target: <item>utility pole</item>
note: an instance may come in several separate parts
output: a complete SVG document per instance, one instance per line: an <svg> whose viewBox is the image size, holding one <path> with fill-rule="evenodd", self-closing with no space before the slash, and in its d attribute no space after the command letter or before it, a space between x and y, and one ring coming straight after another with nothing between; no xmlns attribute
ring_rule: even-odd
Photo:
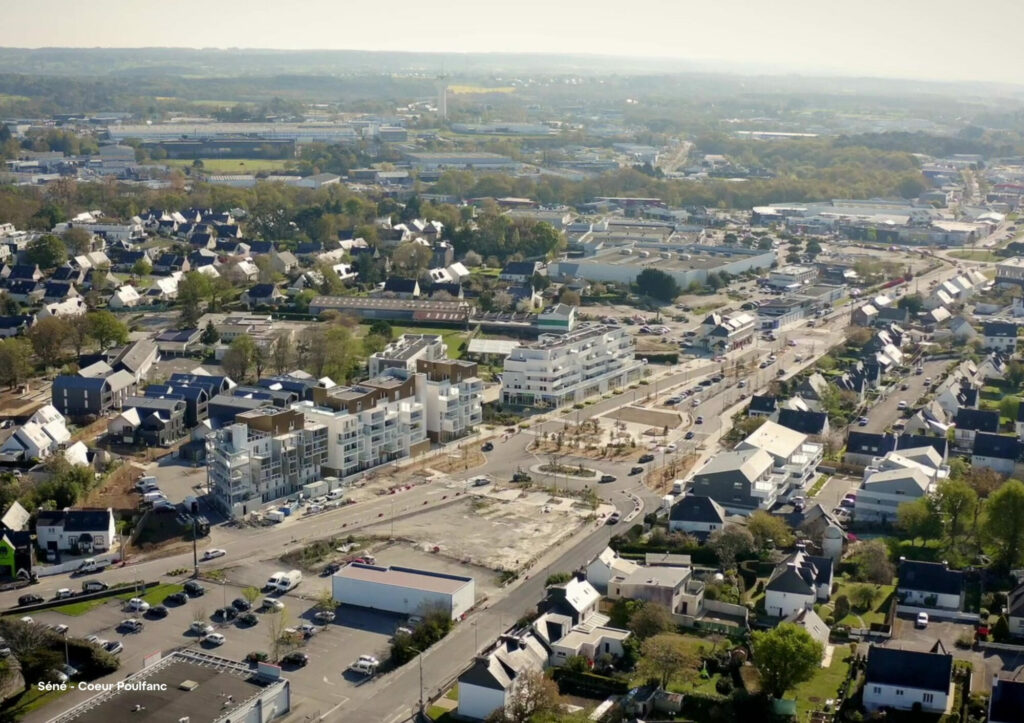
<svg viewBox="0 0 1024 723"><path fill-rule="evenodd" d="M197 518L198 514L198 502L194 501L191 506L192 516L192 531L193 553L193 562L194 566L193 577L198 578L199 571L198 566L197 539L197 532L198 522Z"/></svg>

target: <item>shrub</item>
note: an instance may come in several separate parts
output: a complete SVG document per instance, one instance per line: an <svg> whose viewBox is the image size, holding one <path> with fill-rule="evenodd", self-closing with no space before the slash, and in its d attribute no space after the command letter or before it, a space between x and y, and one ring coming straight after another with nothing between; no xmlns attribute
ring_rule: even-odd
<svg viewBox="0 0 1024 723"><path fill-rule="evenodd" d="M841 620L849 614L850 610L850 602L846 595L841 595L836 598L834 605L834 616L837 620Z"/></svg>
<svg viewBox="0 0 1024 723"><path fill-rule="evenodd" d="M717 680L715 687L719 694L727 696L733 691L733 685L730 679L726 677L722 677Z"/></svg>
<svg viewBox="0 0 1024 723"><path fill-rule="evenodd" d="M956 646L962 648L971 648L974 642L974 635L969 631L963 631L955 641Z"/></svg>

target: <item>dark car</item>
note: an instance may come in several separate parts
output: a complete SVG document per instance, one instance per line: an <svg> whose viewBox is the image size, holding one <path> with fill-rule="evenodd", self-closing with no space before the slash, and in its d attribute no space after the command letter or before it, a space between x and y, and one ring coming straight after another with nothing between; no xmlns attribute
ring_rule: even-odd
<svg viewBox="0 0 1024 723"><path fill-rule="evenodd" d="M234 620L238 615L238 611L232 607L228 606L226 607L219 608L214 612L214 617L227 621Z"/></svg>
<svg viewBox="0 0 1024 723"><path fill-rule="evenodd" d="M687 432L684 436L684 439L688 440L693 439L695 435L693 431L692 430Z"/></svg>
<svg viewBox="0 0 1024 723"><path fill-rule="evenodd" d="M242 625L249 626L253 626L257 624L259 620L258 616L251 612L246 612L238 617L238 623Z"/></svg>
<svg viewBox="0 0 1024 723"><path fill-rule="evenodd" d="M206 589L199 583L190 579L184 585L184 590L190 597L199 597L205 595Z"/></svg>
<svg viewBox="0 0 1024 723"><path fill-rule="evenodd" d="M616 481L615 476L607 474L602 475L599 481L602 483L611 483Z"/></svg>
<svg viewBox="0 0 1024 723"><path fill-rule="evenodd" d="M638 460L641 464L647 463L653 461L654 461L654 455L649 453L645 453L640 456Z"/></svg>
<svg viewBox="0 0 1024 723"><path fill-rule="evenodd" d="M320 576L325 577L330 576L337 572L341 567L341 565L337 563L330 563L321 571Z"/></svg>
<svg viewBox="0 0 1024 723"><path fill-rule="evenodd" d="M248 601L242 598L237 598L230 603L236 610L240 612L249 611L252 606Z"/></svg>
<svg viewBox="0 0 1024 723"><path fill-rule="evenodd" d="M296 667L305 667L309 662L309 655L300 651L293 651L284 656L281 660L281 664Z"/></svg>
<svg viewBox="0 0 1024 723"><path fill-rule="evenodd" d="M146 613L148 617L154 618L158 619L166 617L169 613L168 608L163 605L157 605L150 608Z"/></svg>
<svg viewBox="0 0 1024 723"><path fill-rule="evenodd" d="M44 598L38 595L34 594L26 594L28 595L23 595L18 598L18 605L30 605L45 602Z"/></svg>
<svg viewBox="0 0 1024 723"><path fill-rule="evenodd" d="M700 382L700 386L705 387L710 386L713 382L709 379L705 379Z"/></svg>
<svg viewBox="0 0 1024 723"><path fill-rule="evenodd" d="M187 603L189 599L188 595L184 592L177 592L169 595L165 598L165 603L169 603L179 605Z"/></svg>
<svg viewBox="0 0 1024 723"><path fill-rule="evenodd" d="M487 442L482 445L481 450L481 451L485 452L489 452L493 450L494 446L492 442Z"/></svg>
<svg viewBox="0 0 1024 723"><path fill-rule="evenodd" d="M629 475L643 474L644 470L644 467L640 466L635 466L630 469Z"/></svg>

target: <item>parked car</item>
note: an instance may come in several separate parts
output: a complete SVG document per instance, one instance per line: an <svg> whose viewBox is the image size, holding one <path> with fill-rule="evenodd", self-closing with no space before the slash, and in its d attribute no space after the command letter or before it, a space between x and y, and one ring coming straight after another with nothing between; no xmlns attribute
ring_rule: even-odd
<svg viewBox="0 0 1024 723"><path fill-rule="evenodd" d="M104 591L108 589L109 585L99 580L90 580L83 583L82 586L83 593L88 593Z"/></svg>
<svg viewBox="0 0 1024 723"><path fill-rule="evenodd" d="M639 457L638 462L642 464L654 461L654 455L649 453L645 453Z"/></svg>
<svg viewBox="0 0 1024 723"><path fill-rule="evenodd" d="M218 548L212 548L204 552L202 559L207 560L218 558L226 555L226 550Z"/></svg>
<svg viewBox="0 0 1024 723"><path fill-rule="evenodd" d="M144 613L149 610L150 604L140 598L131 598L127 604L126 609L133 612L139 612Z"/></svg>
<svg viewBox="0 0 1024 723"><path fill-rule="evenodd" d="M488 441L483 444L481 448L481 452L488 452L493 451L494 447L493 443Z"/></svg>
<svg viewBox="0 0 1024 723"><path fill-rule="evenodd" d="M147 613L148 616L157 619L161 619L165 617L170 613L167 607L163 605L158 605L151 607Z"/></svg>
<svg viewBox="0 0 1024 723"><path fill-rule="evenodd" d="M278 611L284 610L285 606L282 601L272 598L266 598L263 600L262 607L264 609Z"/></svg>
<svg viewBox="0 0 1024 723"><path fill-rule="evenodd" d="M75 594L71 589L67 588L62 588L57 590L54 596L54 599L59 600L70 598L74 596Z"/></svg>
<svg viewBox="0 0 1024 723"><path fill-rule="evenodd" d="M225 642L225 635L218 633L210 633L205 635L201 638L201 642L206 645L219 646Z"/></svg>
<svg viewBox="0 0 1024 723"><path fill-rule="evenodd" d="M929 616L927 612L920 612L917 616L915 622L915 628L927 628L929 621Z"/></svg>
<svg viewBox="0 0 1024 723"><path fill-rule="evenodd" d="M191 623L189 630L194 633L201 635L206 635L214 632L214 627L202 620L196 620Z"/></svg>
<svg viewBox="0 0 1024 723"><path fill-rule="evenodd" d="M252 606L250 602L243 598L237 598L232 601L231 605L238 611L241 612L249 611Z"/></svg>
<svg viewBox="0 0 1024 723"><path fill-rule="evenodd" d="M869 422L868 418L864 416L862 416L857 419L858 426L867 426Z"/></svg>
<svg viewBox="0 0 1024 723"><path fill-rule="evenodd" d="M900 410L904 410L908 409L908 402L904 400L900 400L898 404L898 409Z"/></svg>
<svg viewBox="0 0 1024 723"><path fill-rule="evenodd" d="M620 520L621 516L619 512L613 512L608 518L606 522L607 525L613 525L617 524Z"/></svg>
<svg viewBox="0 0 1024 723"><path fill-rule="evenodd" d="M606 474L601 476L599 482L602 483L612 483L616 481L616 477L610 474Z"/></svg>
<svg viewBox="0 0 1024 723"><path fill-rule="evenodd" d="M689 440L695 438L695 434L692 430L685 432L684 439Z"/></svg>
<svg viewBox="0 0 1024 723"><path fill-rule="evenodd" d="M230 606L225 606L215 610L213 617L228 621L234 620L238 615L238 611L234 608Z"/></svg>
<svg viewBox="0 0 1024 723"><path fill-rule="evenodd" d="M171 603L177 605L179 605L187 603L189 599L188 595L184 592L178 592L168 595L165 599L165 603Z"/></svg>
<svg viewBox="0 0 1024 723"><path fill-rule="evenodd" d="M303 667L307 665L310 659L308 654L300 651L293 651L285 655L281 660L281 664L296 667Z"/></svg>
<svg viewBox="0 0 1024 723"><path fill-rule="evenodd" d="M251 612L246 612L238 617L238 623L247 626L253 626L258 624L259 620L258 616Z"/></svg>
<svg viewBox="0 0 1024 723"><path fill-rule="evenodd" d="M334 621L336 614L332 611L326 610L317 612L314 616L314 620L318 623L322 624L326 624Z"/></svg>
<svg viewBox="0 0 1024 723"><path fill-rule="evenodd" d="M25 606L45 602L44 598L36 594L27 594L19 597L18 602L19 606Z"/></svg>
<svg viewBox="0 0 1024 723"><path fill-rule="evenodd" d="M191 597L199 597L205 595L206 589L201 584L194 580L190 580L184 583L184 591Z"/></svg>
<svg viewBox="0 0 1024 723"><path fill-rule="evenodd" d="M678 447L675 443L670 443L664 446L665 452L673 453L677 451Z"/></svg>
<svg viewBox="0 0 1024 723"><path fill-rule="evenodd" d="M644 471L644 467L640 466L632 466L628 474L633 475L642 474Z"/></svg>
<svg viewBox="0 0 1024 723"><path fill-rule="evenodd" d="M701 416L697 416L695 420L696 425L697 424L703 424L705 419Z"/></svg>
<svg viewBox="0 0 1024 723"><path fill-rule="evenodd" d="M134 618L131 618L120 621L119 628L130 632L136 632L140 631L144 628L144 624L141 620Z"/></svg>
<svg viewBox="0 0 1024 723"><path fill-rule="evenodd" d="M111 654L116 655L120 654L124 650L124 646L122 642L118 641L110 641L103 646L106 651Z"/></svg>

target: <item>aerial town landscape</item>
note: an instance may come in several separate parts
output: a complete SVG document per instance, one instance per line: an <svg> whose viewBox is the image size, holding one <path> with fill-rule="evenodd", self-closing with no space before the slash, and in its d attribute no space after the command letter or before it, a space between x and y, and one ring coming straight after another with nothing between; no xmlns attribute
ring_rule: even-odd
<svg viewBox="0 0 1024 723"><path fill-rule="evenodd" d="M56 48L0 28L0 446L0 721L80 723L458 722L521 723L661 721L1024 723L1024 168L1024 88L978 66L975 80L872 66L840 75L573 54L332 50L218 50L206 43L81 41Z"/></svg>

